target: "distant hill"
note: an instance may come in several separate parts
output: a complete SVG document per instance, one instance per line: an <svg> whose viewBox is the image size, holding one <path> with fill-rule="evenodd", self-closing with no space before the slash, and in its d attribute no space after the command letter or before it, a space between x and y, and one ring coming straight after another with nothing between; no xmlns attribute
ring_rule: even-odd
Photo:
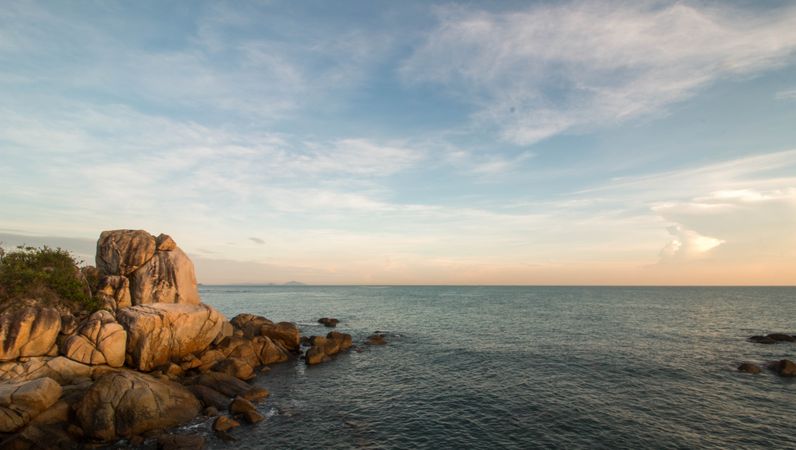
<svg viewBox="0 0 796 450"><path fill-rule="evenodd" d="M305 286L306 284L301 282L295 281L290 281L283 284L286 286Z"/></svg>

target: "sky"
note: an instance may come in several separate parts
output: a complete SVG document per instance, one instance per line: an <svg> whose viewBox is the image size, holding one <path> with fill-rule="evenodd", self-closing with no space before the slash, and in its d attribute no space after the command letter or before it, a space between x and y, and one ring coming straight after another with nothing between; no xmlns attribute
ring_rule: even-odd
<svg viewBox="0 0 796 450"><path fill-rule="evenodd" d="M63 246L91 264L100 231L124 228L169 234L193 258L200 283L280 283L293 280L314 284L794 285L796 277L796 2L750 1L607 1L522 2L262 1L255 2L145 1L5 1L0 11L0 238L6 248L21 244Z"/></svg>

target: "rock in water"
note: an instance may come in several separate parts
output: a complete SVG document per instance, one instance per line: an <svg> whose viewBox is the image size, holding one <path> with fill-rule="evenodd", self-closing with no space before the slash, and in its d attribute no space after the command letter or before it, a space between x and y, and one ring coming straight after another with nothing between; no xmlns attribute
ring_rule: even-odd
<svg viewBox="0 0 796 450"><path fill-rule="evenodd" d="M100 310L91 315L89 319L80 327L78 334L71 336L64 341L63 353L69 358L84 364L93 365L107 364L112 367L120 367L124 365L127 334L121 325L116 322L112 314L104 310Z"/></svg>
<svg viewBox="0 0 796 450"><path fill-rule="evenodd" d="M0 432L12 432L18 430L38 415L57 402L62 392L61 386L51 378L40 378L35 380L18 383L0 384Z"/></svg>
<svg viewBox="0 0 796 450"><path fill-rule="evenodd" d="M131 274L131 290L132 304L137 305L155 303L176 303L199 304L200 300L193 264L181 249L175 248L169 251L159 251L153 257Z"/></svg>
<svg viewBox="0 0 796 450"><path fill-rule="evenodd" d="M335 318L331 318L325 317L318 320L318 323L320 323L327 327L336 327L339 322L339 320Z"/></svg>
<svg viewBox="0 0 796 450"><path fill-rule="evenodd" d="M205 304L191 305L187 304L157 303L156 304L136 306L120 310L117 314L117 320L128 332L127 353L131 359L133 366L143 371L149 371L174 359L179 359L193 353L201 352L209 346L220 332L224 317L215 309Z"/></svg>
<svg viewBox="0 0 796 450"><path fill-rule="evenodd" d="M234 399L230 405L229 409L232 414L243 416L247 422L254 424L264 420L264 416L257 411L255 406L251 402L239 397Z"/></svg>
<svg viewBox="0 0 796 450"><path fill-rule="evenodd" d="M157 379L148 375L125 370L108 373L99 378L74 408L78 420L85 434L92 438L104 441L111 441L121 438L129 438L147 431L173 427L193 419L201 410L201 404L190 391L178 384Z"/></svg>
<svg viewBox="0 0 796 450"><path fill-rule="evenodd" d="M754 374L760 373L762 369L757 364L751 363L743 363L738 367L738 371L743 372Z"/></svg>
<svg viewBox="0 0 796 450"><path fill-rule="evenodd" d="M206 439L202 436L197 434L184 435L166 434L158 437L157 441L159 450L199 450L205 448Z"/></svg>
<svg viewBox="0 0 796 450"><path fill-rule="evenodd" d="M387 343L383 334L376 333L368 337L365 343L369 345L384 345Z"/></svg>
<svg viewBox="0 0 796 450"><path fill-rule="evenodd" d="M126 276L132 273L153 257L156 249L156 241L154 237L144 230L114 230L102 232L97 243L96 265L102 275L121 275Z"/></svg>
<svg viewBox="0 0 796 450"><path fill-rule="evenodd" d="M38 308L28 307L15 312L11 312L0 315L0 361L8 361L21 357L42 356L47 355L52 351L61 328L61 317L57 310L52 308Z"/></svg>
<svg viewBox="0 0 796 450"><path fill-rule="evenodd" d="M796 377L796 363L790 360L786 359L781 360L776 362L770 366L781 376L786 377Z"/></svg>
<svg viewBox="0 0 796 450"><path fill-rule="evenodd" d="M224 432L228 431L233 428L240 426L240 423L226 416L219 416L215 421L213 425L214 431L220 431Z"/></svg>

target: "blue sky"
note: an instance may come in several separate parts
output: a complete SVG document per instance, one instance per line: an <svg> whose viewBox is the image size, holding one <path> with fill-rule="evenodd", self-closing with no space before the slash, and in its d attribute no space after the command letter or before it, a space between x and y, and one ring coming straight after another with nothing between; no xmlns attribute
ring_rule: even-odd
<svg viewBox="0 0 796 450"><path fill-rule="evenodd" d="M796 5L790 2L59 2L18 2L6 3L0 14L0 237L7 247L22 242L62 245L91 261L91 244L103 229L138 228L169 233L194 258L200 280L208 283L305 281L310 283L631 284L796 284L796 99Z"/></svg>

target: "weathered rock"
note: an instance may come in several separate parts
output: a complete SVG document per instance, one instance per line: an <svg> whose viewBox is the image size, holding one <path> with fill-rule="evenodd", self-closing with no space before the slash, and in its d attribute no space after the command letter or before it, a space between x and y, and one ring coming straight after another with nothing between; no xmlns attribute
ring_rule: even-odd
<svg viewBox="0 0 796 450"><path fill-rule="evenodd" d="M198 415L201 410L201 404L193 394L179 384L156 379L148 375L127 370L121 370L104 375L88 390L82 400L75 405L75 412L78 420L86 435L92 438L107 441L134 436L152 430L169 428L186 422Z"/></svg>
<svg viewBox="0 0 796 450"><path fill-rule="evenodd" d="M238 397L246 400L252 402L267 398L270 394L268 390L264 388L255 386L248 390L238 395Z"/></svg>
<svg viewBox="0 0 796 450"><path fill-rule="evenodd" d="M240 426L240 423L231 418L227 416L220 416L214 421L213 428L214 431L220 431L225 432L230 430L236 427Z"/></svg>
<svg viewBox="0 0 796 450"><path fill-rule="evenodd" d="M211 387L199 384L188 386L188 388L206 407L213 407L219 410L226 410L230 402L230 397L217 391Z"/></svg>
<svg viewBox="0 0 796 450"><path fill-rule="evenodd" d="M121 275L126 276L137 270L154 256L156 247L156 241L154 237L144 230L114 230L102 232L97 244L96 265L102 275Z"/></svg>
<svg viewBox="0 0 796 450"><path fill-rule="evenodd" d="M785 377L796 377L796 363L790 360L786 359L781 360L773 363L769 366L779 375Z"/></svg>
<svg viewBox="0 0 796 450"><path fill-rule="evenodd" d="M133 305L138 305L156 303L174 303L197 304L201 302L198 291L193 264L181 249L177 248L170 251L158 252L148 261L132 273L130 288Z"/></svg>
<svg viewBox="0 0 796 450"><path fill-rule="evenodd" d="M215 390L229 398L235 397L252 389L252 386L247 383L229 375L217 372L208 372L198 376L194 381L194 385L200 385L208 387Z"/></svg>
<svg viewBox="0 0 796 450"><path fill-rule="evenodd" d="M219 333L224 317L215 309L205 304L192 305L184 304L157 303L150 305L142 305L120 310L117 314L117 321L128 331L127 352L133 366L145 372L174 359L178 360L190 354L204 351Z"/></svg>
<svg viewBox="0 0 796 450"><path fill-rule="evenodd" d="M61 314L61 327L60 334L65 336L69 336L76 333L79 325L79 323L75 316L69 313Z"/></svg>
<svg viewBox="0 0 796 450"><path fill-rule="evenodd" d="M310 338L313 345L305 354L305 360L308 365L312 365L327 361L334 355L342 351L350 349L353 345L351 336L349 334L332 331L324 338L314 336Z"/></svg>
<svg viewBox="0 0 796 450"><path fill-rule="evenodd" d="M156 245L157 251L169 251L173 250L177 247L175 241L168 235L162 233L156 237Z"/></svg>
<svg viewBox="0 0 796 450"><path fill-rule="evenodd" d="M264 416L258 412L253 404L247 400L246 400L239 397L234 399L230 405L229 409L232 414L243 416L247 422L254 424L264 420Z"/></svg>
<svg viewBox="0 0 796 450"><path fill-rule="evenodd" d="M219 409L213 406L207 406L204 411L204 415L208 417L215 417L219 415Z"/></svg>
<svg viewBox="0 0 796 450"><path fill-rule="evenodd" d="M321 363L329 360L330 358L325 354L323 346L314 346L307 350L305 356L305 360L308 365L313 365Z"/></svg>
<svg viewBox="0 0 796 450"><path fill-rule="evenodd" d="M62 392L62 388L56 381L49 378L42 378L34 380L18 383L0 384L0 432L12 432L21 428L42 412L56 403Z"/></svg>
<svg viewBox="0 0 796 450"><path fill-rule="evenodd" d="M80 327L78 333L66 339L63 350L64 355L71 359L84 364L93 365L99 365L106 364L112 367L122 367L125 361L127 334L121 325L117 323L112 314L104 310L100 310L91 315L87 321Z"/></svg>
<svg viewBox="0 0 796 450"><path fill-rule="evenodd" d="M244 313L236 316L230 321L234 328L242 331L244 336L250 339L261 334L261 329L263 325L273 325L273 322L264 317L246 313Z"/></svg>
<svg viewBox="0 0 796 450"><path fill-rule="evenodd" d="M289 357L288 351L276 342L266 336L259 336L252 339L252 344L260 360L261 364L265 365L287 361Z"/></svg>
<svg viewBox="0 0 796 450"><path fill-rule="evenodd" d="M748 338L749 341L754 343L765 344L774 344L778 341L776 341L766 336L755 335Z"/></svg>
<svg viewBox="0 0 796 450"><path fill-rule="evenodd" d="M204 437L198 434L179 435L175 434L166 434L158 437L157 440L159 450L199 450L204 448L206 442Z"/></svg>
<svg viewBox="0 0 796 450"><path fill-rule="evenodd" d="M0 447L6 450L57 450L70 450L78 448L78 444L73 439L66 430L63 424L43 424L35 425L31 423L23 429L12 436L8 439L0 442Z"/></svg>
<svg viewBox="0 0 796 450"><path fill-rule="evenodd" d="M300 345L300 332L298 328L295 324L288 322L280 322L276 324L265 324L260 327L259 335L268 337L275 342L282 344L283 347L288 350L297 350Z"/></svg>
<svg viewBox="0 0 796 450"><path fill-rule="evenodd" d="M342 333L335 331L333 331L327 334L327 346L330 341L335 343L338 348L337 352L347 350L352 347L353 344L351 335L346 333Z"/></svg>
<svg viewBox="0 0 796 450"><path fill-rule="evenodd" d="M387 343L383 334L374 334L370 336L369 336L366 341L365 343L369 345L384 345Z"/></svg>
<svg viewBox="0 0 796 450"><path fill-rule="evenodd" d="M772 333L765 336L768 338L777 342L795 342L796 340L793 336L787 334L781 333Z"/></svg>
<svg viewBox="0 0 796 450"><path fill-rule="evenodd" d="M738 368L738 371L743 372L754 374L760 373L762 369L757 364L745 362L746 363L742 363Z"/></svg>
<svg viewBox="0 0 796 450"><path fill-rule="evenodd" d="M24 361L12 362L8 362L0 364L0 382L19 382L48 377L53 379L61 384L67 384L72 382L76 379L82 379L91 377L94 369L90 366L76 362L62 356L58 357L42 357L28 358Z"/></svg>
<svg viewBox="0 0 796 450"><path fill-rule="evenodd" d="M64 400L58 400L58 401L33 418L30 423L32 425L46 425L58 423L64 423L68 421L71 408L69 403Z"/></svg>
<svg viewBox="0 0 796 450"><path fill-rule="evenodd" d="M10 312L0 315L0 361L8 361L23 357L43 356L49 354L56 345L56 340L61 329L61 316L55 308L38 308L28 307L14 312Z"/></svg>
<svg viewBox="0 0 796 450"><path fill-rule="evenodd" d="M339 320L335 318L331 318L325 317L318 320L318 323L322 324L327 327L336 327L339 322Z"/></svg>
<svg viewBox="0 0 796 450"><path fill-rule="evenodd" d="M212 371L224 373L235 377L242 380L249 380L255 377L254 367L244 360L237 358L227 358L215 364L211 369Z"/></svg>
<svg viewBox="0 0 796 450"><path fill-rule="evenodd" d="M110 275L102 278L99 283L97 291L97 298L101 301L111 299L116 308L124 308L132 306L132 302L130 290L130 283L128 278L124 276L114 275Z"/></svg>

